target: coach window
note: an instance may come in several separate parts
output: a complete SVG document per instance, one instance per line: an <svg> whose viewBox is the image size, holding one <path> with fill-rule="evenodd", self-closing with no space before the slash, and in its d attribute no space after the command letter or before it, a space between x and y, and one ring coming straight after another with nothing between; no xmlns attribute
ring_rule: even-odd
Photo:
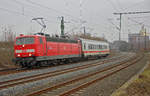
<svg viewBox="0 0 150 96"><path fill-rule="evenodd" d="M90 45L88 43L88 49L90 49Z"/></svg>
<svg viewBox="0 0 150 96"><path fill-rule="evenodd" d="M104 44L104 49L106 49L106 46Z"/></svg>
<svg viewBox="0 0 150 96"><path fill-rule="evenodd" d="M40 39L40 44L44 43L43 42L42 37L38 38Z"/></svg>
<svg viewBox="0 0 150 96"><path fill-rule="evenodd" d="M102 45L102 49L105 49L105 45Z"/></svg>
<svg viewBox="0 0 150 96"><path fill-rule="evenodd" d="M93 44L91 44L91 49L93 49Z"/></svg>
<svg viewBox="0 0 150 96"><path fill-rule="evenodd" d="M88 44L88 49L92 49L92 44Z"/></svg>
<svg viewBox="0 0 150 96"><path fill-rule="evenodd" d="M99 49L102 49L102 45L99 45Z"/></svg>
<svg viewBox="0 0 150 96"><path fill-rule="evenodd" d="M92 49L92 45L90 43L89 45L89 49Z"/></svg>

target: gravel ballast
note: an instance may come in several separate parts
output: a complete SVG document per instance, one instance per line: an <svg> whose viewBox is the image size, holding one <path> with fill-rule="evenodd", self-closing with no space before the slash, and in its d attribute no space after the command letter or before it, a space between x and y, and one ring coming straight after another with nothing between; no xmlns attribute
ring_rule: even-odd
<svg viewBox="0 0 150 96"><path fill-rule="evenodd" d="M41 74L54 71L60 70L64 69L71 68L84 65L89 64L91 64L102 61L103 60L108 60L106 59L101 59L97 60L94 60L86 62L83 62L79 63L81 62L78 63L70 64L62 66L57 66L45 69L37 70L30 71L26 72L22 72L13 74L5 75L0 76L0 81L2 82L15 79L18 78L27 77L25 76L30 76L34 75ZM121 56L123 55L119 55L119 56L112 57L112 58L116 58ZM124 55L126 54L125 52Z"/></svg>
<svg viewBox="0 0 150 96"><path fill-rule="evenodd" d="M75 77L79 75L84 74L91 72L95 70L100 70L105 67L115 63L118 61L111 63L110 63L98 66L97 66L90 68L81 70L76 72L72 72L65 74L49 78L33 82L27 84L23 84L15 86L16 87L11 87L7 89L0 90L0 96L6 96L11 94L12 95L18 95L18 96L22 94L22 93L26 93L28 91L33 91L35 89L39 87L39 89L41 85L42 86L49 84L51 85L60 81L63 81L69 78ZM31 90L32 88L33 90Z"/></svg>
<svg viewBox="0 0 150 96"><path fill-rule="evenodd" d="M81 90L76 93L74 93L74 95L79 96L109 96L116 90L120 87L133 76L139 72L146 64L148 58L145 55L144 59L143 59L139 62L125 69L124 69L116 74L111 75L111 76L100 81L88 87Z"/></svg>

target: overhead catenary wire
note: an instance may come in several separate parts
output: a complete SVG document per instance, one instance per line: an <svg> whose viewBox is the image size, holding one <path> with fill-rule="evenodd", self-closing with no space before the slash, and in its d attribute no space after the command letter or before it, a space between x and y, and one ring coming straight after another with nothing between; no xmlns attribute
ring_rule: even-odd
<svg viewBox="0 0 150 96"><path fill-rule="evenodd" d="M46 21L51 23L58 23L57 21L53 21L54 19L52 19L52 18L58 19L59 15L56 16L52 16L48 14L46 12L42 12L38 10L35 10L39 12L35 12L36 11L30 10L30 11L26 9L27 11L26 14L28 13L28 14L30 13L35 15L35 13L37 13L38 14L40 12L41 14L43 14L46 19ZM22 2L18 0L10 0L10 1L14 1L13 3L15 3L21 6L25 6L30 8L40 7L35 5L27 4L28 3ZM71 21L72 23L77 23L72 19L68 21ZM22 12L23 15L26 13ZM32 16L32 18L37 16ZM46 17L51 17L51 18L46 18ZM25 8L25 7L24 7ZM23 11L24 11L24 10ZM43 14L44 13L44 14ZM39 17L39 16L38 16ZM40 16L41 17L41 16ZM46 17L45 17L46 16Z"/></svg>
<svg viewBox="0 0 150 96"><path fill-rule="evenodd" d="M5 12L17 15L29 18L34 18L35 16L31 15L27 14L29 15L23 14L20 12L8 9L4 8L1 8L0 6L0 10ZM50 23L57 23L59 22L55 22L46 18L45 20Z"/></svg>
<svg viewBox="0 0 150 96"><path fill-rule="evenodd" d="M116 11L118 11L118 7L117 9L115 4L114 6L114 3L110 0L105 0L107 1L111 4L112 8Z"/></svg>
<svg viewBox="0 0 150 96"><path fill-rule="evenodd" d="M146 26L150 28L150 25L145 24L141 22L134 20L128 17L128 19L132 21L133 22L137 23L137 24Z"/></svg>
<svg viewBox="0 0 150 96"><path fill-rule="evenodd" d="M0 6L0 10L3 11L10 13L12 13L16 15L21 15L27 17L31 17L31 18L35 16L33 16L20 13L22 12L16 12L18 11L10 10L5 8L1 8Z"/></svg>
<svg viewBox="0 0 150 96"><path fill-rule="evenodd" d="M0 10L8 13L16 15L21 16L32 19L32 18L36 17L35 15L31 15L31 14L29 14L29 13L27 14L27 13L26 14L21 12L21 11L16 11L16 10L13 10L11 9L10 8L8 9L8 8L3 8L3 7L0 7ZM49 18L44 19L49 23L58 23L58 22L49 19ZM18 2L18 4L23 4L21 2ZM17 1L17 0L14 0L14 1ZM12 0L13 1L13 0ZM30 12L31 13L31 12Z"/></svg>
<svg viewBox="0 0 150 96"><path fill-rule="evenodd" d="M137 2L137 3L131 5L125 8L123 8L123 12L124 11L128 9L130 9L137 6L137 5L142 4L141 2Z"/></svg>
<svg viewBox="0 0 150 96"><path fill-rule="evenodd" d="M35 6L27 4L17 0L8 0L10 1L14 1L14 3L16 3L21 6L27 6L31 8L35 8ZM56 17L49 15L51 14L46 14L46 12L40 12L42 11L37 10L35 11L39 11L37 12L30 10L31 12L30 13L34 14L32 12L36 13L40 13L38 12L43 13L41 14L45 13L43 14L47 15L52 18L57 18L59 16L54 16Z"/></svg>
<svg viewBox="0 0 150 96"><path fill-rule="evenodd" d="M71 17L71 20L68 20L72 22L70 23L79 23L80 20L81 22L80 18L75 17L71 15L57 10L53 8L48 7L44 5L37 3L38 2L34 2L31 0L24 0L31 4L35 6L36 6L46 9L51 10L57 13L67 15L69 17ZM15 1L16 1L17 0L15 0ZM87 22L86 21L86 23L87 23Z"/></svg>
<svg viewBox="0 0 150 96"><path fill-rule="evenodd" d="M116 2L118 6L122 11L123 9L123 7L122 9L121 4L119 0L116 0Z"/></svg>
<svg viewBox="0 0 150 96"><path fill-rule="evenodd" d="M48 7L44 5L40 4L36 2L34 2L30 0L26 0L28 3L38 6L42 8L43 8L53 11L57 13L67 15L65 16L71 17L77 20L80 20L80 18L76 17L66 13L60 11L53 8Z"/></svg>
<svg viewBox="0 0 150 96"><path fill-rule="evenodd" d="M44 8L55 11L56 13L60 13L64 14L68 16L69 15L71 18L72 16L71 20L68 21L71 21L73 23L80 23L77 21L76 20L80 20L80 19L71 15L65 13L54 9L52 8L47 7L43 5L37 3L30 0L24 0L27 1L29 3L35 5L33 6L38 6ZM17 0L13 0L11 0L16 2L14 3L17 3L23 6L26 5L31 6L29 7L34 7L31 5L29 5L23 2ZM34 13L29 12L32 14ZM72 19L75 18L77 19L75 20L76 19Z"/></svg>

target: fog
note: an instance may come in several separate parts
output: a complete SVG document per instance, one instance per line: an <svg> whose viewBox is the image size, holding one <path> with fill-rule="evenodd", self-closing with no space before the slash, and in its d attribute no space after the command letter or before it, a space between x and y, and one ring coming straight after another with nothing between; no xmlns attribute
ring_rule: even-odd
<svg viewBox="0 0 150 96"><path fill-rule="evenodd" d="M119 15L115 15L112 13L117 12L134 12L139 11L137 12L149 11L150 9L150 1L148 0L0 0L0 26L1 28L5 26L11 26L12 30L19 35L21 33L27 34L28 33L35 33L40 31L41 27L41 26L34 21L32 21L32 19L37 17L41 17L45 18L45 22L47 26L45 33L52 34L60 34L60 17L64 15L65 21L65 32L69 34L84 32L81 29L81 25L86 27L86 32L92 34L93 36L104 37L110 41L118 40L118 31L115 26L119 27ZM125 15L123 15L122 20L122 28L121 39L127 41L128 37L128 33L137 33L139 32L142 25L146 25L145 26L149 31L149 23L150 13L146 13L148 14ZM85 21L81 23L80 21Z"/></svg>

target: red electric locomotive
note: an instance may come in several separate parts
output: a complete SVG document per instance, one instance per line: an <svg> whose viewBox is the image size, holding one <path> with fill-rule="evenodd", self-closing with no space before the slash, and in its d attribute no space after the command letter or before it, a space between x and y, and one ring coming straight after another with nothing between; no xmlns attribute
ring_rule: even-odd
<svg viewBox="0 0 150 96"><path fill-rule="evenodd" d="M14 48L15 62L23 67L39 66L44 63L44 64L48 63L47 64L55 60L64 60L81 58L82 54L81 53L81 41L79 40L74 40L62 38L55 37L51 37L48 35L42 34L44 33L38 33L40 34L31 35L23 36L25 35L20 35L20 36L16 38Z"/></svg>

